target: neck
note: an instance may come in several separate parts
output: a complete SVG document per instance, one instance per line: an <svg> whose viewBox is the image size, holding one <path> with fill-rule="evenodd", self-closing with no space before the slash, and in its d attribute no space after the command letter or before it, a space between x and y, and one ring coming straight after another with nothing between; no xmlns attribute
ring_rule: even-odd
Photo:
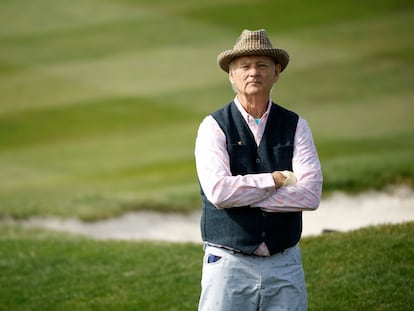
<svg viewBox="0 0 414 311"><path fill-rule="evenodd" d="M266 111L268 107L269 99L269 97L265 97L251 96L253 97L240 96L240 94L237 95L238 99L240 103L246 111L248 113L253 117L256 118L261 118Z"/></svg>

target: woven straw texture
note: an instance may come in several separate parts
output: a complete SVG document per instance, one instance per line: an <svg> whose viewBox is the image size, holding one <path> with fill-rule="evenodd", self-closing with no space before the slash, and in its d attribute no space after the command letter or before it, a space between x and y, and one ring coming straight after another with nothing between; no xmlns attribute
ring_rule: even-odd
<svg viewBox="0 0 414 311"><path fill-rule="evenodd" d="M268 56L273 58L275 62L281 64L281 72L285 69L289 62L289 54L285 50L273 47L269 39L265 30L261 29L256 31L244 30L240 36L237 40L232 50L228 50L223 52L218 55L217 60L219 65L224 71L229 72L229 65L236 57L252 55Z"/></svg>

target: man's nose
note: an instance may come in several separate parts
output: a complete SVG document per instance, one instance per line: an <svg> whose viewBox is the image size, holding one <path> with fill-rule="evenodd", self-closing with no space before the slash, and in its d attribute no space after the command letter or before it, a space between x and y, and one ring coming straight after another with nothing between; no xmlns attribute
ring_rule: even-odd
<svg viewBox="0 0 414 311"><path fill-rule="evenodd" d="M253 76L257 76L259 73L258 67L254 65L252 66L251 67L249 73L249 75Z"/></svg>

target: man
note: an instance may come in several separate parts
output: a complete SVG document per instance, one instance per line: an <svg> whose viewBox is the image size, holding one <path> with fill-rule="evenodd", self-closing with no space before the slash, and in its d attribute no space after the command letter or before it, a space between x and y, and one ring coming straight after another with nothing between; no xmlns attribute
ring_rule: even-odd
<svg viewBox="0 0 414 311"><path fill-rule="evenodd" d="M234 101L205 118L200 125L196 141L195 155L197 171L200 183L203 208L201 220L201 230L205 248L202 276L202 289L198 310L230 311L271 310L307 310L306 289L299 245L302 229L302 211L316 209L320 202L322 179L320 164L310 129L306 121L295 113L273 103L270 97L271 90L289 61L289 54L281 49L273 48L265 30L252 31L244 30L232 49L218 55L218 64L228 75L233 88L237 94Z"/></svg>

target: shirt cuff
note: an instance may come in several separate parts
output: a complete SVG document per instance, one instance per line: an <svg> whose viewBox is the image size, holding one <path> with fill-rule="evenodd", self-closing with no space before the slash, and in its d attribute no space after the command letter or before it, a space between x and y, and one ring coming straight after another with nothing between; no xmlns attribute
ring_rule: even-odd
<svg viewBox="0 0 414 311"><path fill-rule="evenodd" d="M275 183L271 173L267 173L265 174L264 174L262 182L262 189L264 189L266 194L269 196L273 195L276 192Z"/></svg>

